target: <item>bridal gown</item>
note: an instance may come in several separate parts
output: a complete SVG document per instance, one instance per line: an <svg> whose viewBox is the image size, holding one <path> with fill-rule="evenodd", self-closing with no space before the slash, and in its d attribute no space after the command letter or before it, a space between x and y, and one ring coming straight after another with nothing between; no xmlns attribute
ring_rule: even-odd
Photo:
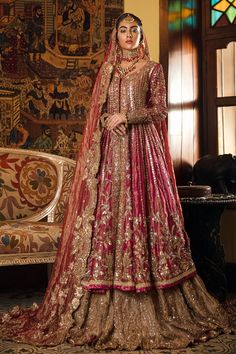
<svg viewBox="0 0 236 354"><path fill-rule="evenodd" d="M139 348L182 348L193 342L203 341L229 330L229 321L227 315L221 306L207 291L202 281L197 274L191 256L189 241L183 226L183 218L180 203L176 193L176 187L170 177L170 168L165 158L161 122L166 118L165 87L161 65L148 60L142 68L123 77L113 75L109 86L106 107L108 113L122 112L127 113L128 127L124 136L118 136L103 128L100 141L101 155L97 176L96 205L93 216L91 247L82 279L79 305L72 310L64 310L63 319L55 312L57 323L61 319L63 334L57 339L58 328L52 318L43 328L42 321L44 316L40 308L25 314L19 309L15 310L15 320L13 315L6 314L0 329L1 337L34 343L38 345L55 345L67 341L75 345L91 345L98 349L122 349L133 350ZM65 296L62 289L52 301L63 303Z"/></svg>

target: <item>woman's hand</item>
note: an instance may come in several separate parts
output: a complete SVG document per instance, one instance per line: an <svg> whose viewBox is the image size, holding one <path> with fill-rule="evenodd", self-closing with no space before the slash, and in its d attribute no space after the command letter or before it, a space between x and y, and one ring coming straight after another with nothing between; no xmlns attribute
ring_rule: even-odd
<svg viewBox="0 0 236 354"><path fill-rule="evenodd" d="M125 124L121 124L119 125L115 128L112 130L112 133L117 136L124 136L126 133L126 129Z"/></svg>
<svg viewBox="0 0 236 354"><path fill-rule="evenodd" d="M125 124L127 123L127 119L125 114L123 113L114 113L116 114L112 114L107 117L105 124L106 129L111 130L115 129L115 128L121 124ZM122 129L123 131L123 128Z"/></svg>

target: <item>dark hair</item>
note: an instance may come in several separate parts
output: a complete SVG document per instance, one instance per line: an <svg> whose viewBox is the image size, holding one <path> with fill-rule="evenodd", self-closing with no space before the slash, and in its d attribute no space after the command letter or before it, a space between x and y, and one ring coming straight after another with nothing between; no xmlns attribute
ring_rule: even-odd
<svg viewBox="0 0 236 354"><path fill-rule="evenodd" d="M122 14L117 18L115 27L116 27L117 31L118 29L118 28L122 20L123 20L127 17L130 16L136 21L138 25L141 29L141 37L140 41L142 41L143 37L143 33L142 22L140 18L135 15L131 13L124 13Z"/></svg>

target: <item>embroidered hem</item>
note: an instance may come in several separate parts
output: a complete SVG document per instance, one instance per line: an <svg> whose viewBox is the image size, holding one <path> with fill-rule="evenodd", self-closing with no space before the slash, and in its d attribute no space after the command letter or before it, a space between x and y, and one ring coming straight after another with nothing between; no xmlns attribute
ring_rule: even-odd
<svg viewBox="0 0 236 354"><path fill-rule="evenodd" d="M154 289L163 289L172 287L182 283L183 281L191 278L196 275L196 270L194 267L189 270L176 277L164 281L141 283L128 282L110 281L91 281L87 282L82 280L82 285L84 289L90 291L94 291L103 293L108 290L115 289L128 292L133 291L138 293L147 292Z"/></svg>

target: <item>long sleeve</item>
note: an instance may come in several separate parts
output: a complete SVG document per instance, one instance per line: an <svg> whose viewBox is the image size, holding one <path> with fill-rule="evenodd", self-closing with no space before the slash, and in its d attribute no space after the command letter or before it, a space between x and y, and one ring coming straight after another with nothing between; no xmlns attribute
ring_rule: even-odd
<svg viewBox="0 0 236 354"><path fill-rule="evenodd" d="M127 113L127 118L128 124L140 124L159 121L165 119L167 114L166 99L166 94L165 81L163 71L161 64L156 63L153 68L150 77L149 89L146 107L134 110Z"/></svg>

